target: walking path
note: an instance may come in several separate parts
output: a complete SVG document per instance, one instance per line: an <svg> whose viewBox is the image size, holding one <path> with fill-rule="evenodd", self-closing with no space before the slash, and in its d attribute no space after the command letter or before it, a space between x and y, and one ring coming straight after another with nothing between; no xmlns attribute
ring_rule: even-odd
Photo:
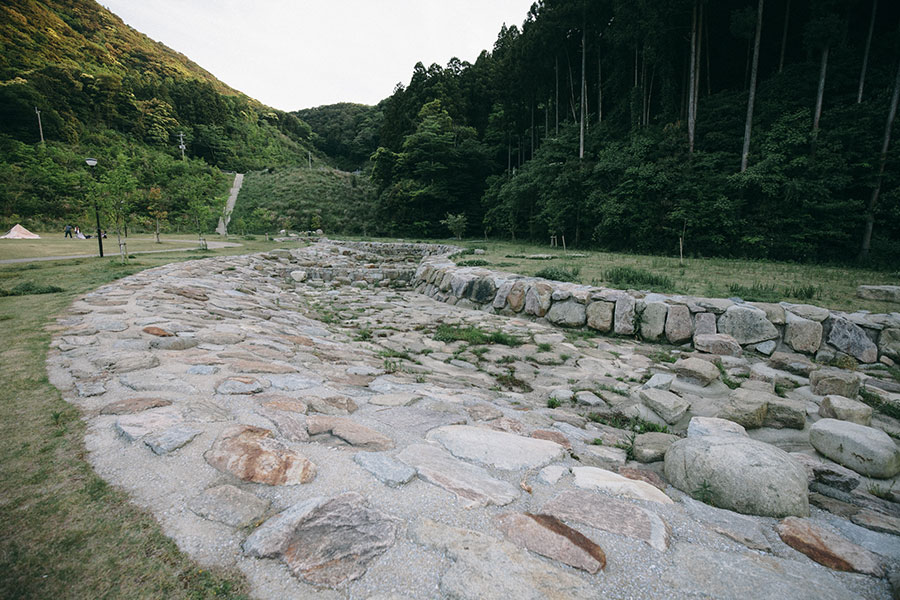
<svg viewBox="0 0 900 600"><path fill-rule="evenodd" d="M47 261L87 258L94 258L99 257L98 253L92 254L68 255L57 256L37 257L30 257L11 259L4 259L0 260L0 264L8 264ZM139 254L148 254L176 252L194 250L199 247L183 247L157 250L139 251L130 251L128 255ZM208 248L212 250L225 248L238 247L243 244L232 242L225 242L207 241ZM117 252L112 254L106 254L107 257L118 256Z"/></svg>
<svg viewBox="0 0 900 600"><path fill-rule="evenodd" d="M236 567L248 577L254 598L314 597L318 600L444 598L580 598L886 600L892 596L885 576L900 564L896 505L867 494L868 480L816 454L808 440L823 398L812 391L809 378L779 370L757 355L712 357L734 379L759 372L732 392L708 361L693 356L673 365L654 358L665 350L632 339L574 336L546 323L439 302L401 286L416 264L318 243L308 248L247 256L217 257L157 267L117 281L79 298L59 323L48 361L49 380L84 412L88 457L97 472L152 514L180 547L202 563ZM738 402L769 425L708 419ZM636 414L678 434L642 433L611 417ZM840 556L830 564L859 573L829 569L794 549L797 536L812 537L813 557ZM366 279L312 277L353 260ZM741 494L744 515L699 503L681 489L722 506ZM774 380L798 383L781 398L774 394ZM774 516L764 503L797 500ZM497 343L453 341L479 332ZM685 484L681 464L701 481Z"/></svg>
<svg viewBox="0 0 900 600"><path fill-rule="evenodd" d="M220 217L216 232L221 235L227 235L227 227L230 222L231 217L236 201L238 195L242 185L243 178L243 174L237 172L224 210L224 215Z"/></svg>

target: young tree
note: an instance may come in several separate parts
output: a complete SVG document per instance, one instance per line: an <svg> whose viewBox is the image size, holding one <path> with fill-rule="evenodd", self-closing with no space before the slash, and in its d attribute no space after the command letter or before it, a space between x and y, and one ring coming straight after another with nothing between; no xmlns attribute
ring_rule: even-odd
<svg viewBox="0 0 900 600"><path fill-rule="evenodd" d="M465 232L467 227L467 218L464 213L454 214L447 213L446 218L440 221L441 224L446 226L456 237L457 241L461 239Z"/></svg>
<svg viewBox="0 0 900 600"><path fill-rule="evenodd" d="M745 125L744 139L741 162L741 173L745 172L747 168L749 152L755 97L758 68L759 51L761 32L764 0L759 0L758 4L752 66L751 71L751 77Z"/></svg>

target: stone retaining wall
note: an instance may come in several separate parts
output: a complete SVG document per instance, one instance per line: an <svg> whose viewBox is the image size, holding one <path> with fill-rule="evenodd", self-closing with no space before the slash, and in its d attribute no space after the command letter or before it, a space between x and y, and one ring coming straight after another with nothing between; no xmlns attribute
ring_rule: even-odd
<svg viewBox="0 0 900 600"><path fill-rule="evenodd" d="M348 242L324 241L310 254L306 249L292 252L295 259L310 261L301 279L292 273L296 280L313 279L331 280L341 278L347 283L364 281L368 284L407 285L438 301L484 311L545 320L560 327L593 329L599 332L678 344L689 343L703 352L738 355L747 347L768 355L777 350L814 355L823 363L845 354L862 363L900 361L900 313L874 314L866 312L844 313L804 304L743 302L739 299L704 298L620 290L554 281L473 267L459 267L448 257L461 250L455 246L405 243ZM335 259L327 266L322 266L323 253Z"/></svg>

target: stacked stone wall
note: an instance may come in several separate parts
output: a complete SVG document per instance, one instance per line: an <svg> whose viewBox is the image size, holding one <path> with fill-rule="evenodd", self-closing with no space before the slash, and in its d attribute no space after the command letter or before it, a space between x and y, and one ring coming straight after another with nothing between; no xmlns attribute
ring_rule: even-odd
<svg viewBox="0 0 900 600"><path fill-rule="evenodd" d="M310 248L292 252L296 260L309 262L294 279L342 280L346 283L410 286L418 292L442 302L488 312L543 320L563 328L585 328L608 334L676 344L689 343L700 351L738 355L747 348L769 355L778 350L812 355L825 362L845 354L861 363L900 361L900 312L876 314L863 311L846 313L805 304L745 302L739 299L707 298L613 289L561 282L474 267L460 267L448 257L462 249L453 246L412 243L346 242L325 241Z"/></svg>

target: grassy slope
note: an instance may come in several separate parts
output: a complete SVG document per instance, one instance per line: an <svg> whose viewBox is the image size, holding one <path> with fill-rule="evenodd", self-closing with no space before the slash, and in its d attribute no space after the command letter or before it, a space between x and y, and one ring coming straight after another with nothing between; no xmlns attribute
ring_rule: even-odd
<svg viewBox="0 0 900 600"><path fill-rule="evenodd" d="M183 555L152 518L129 503L125 493L108 486L85 461L84 428L78 409L64 401L48 380L44 366L55 316L61 314L77 295L120 277L157 265L198 257L197 253L147 255L127 266L117 265L116 258L84 259L0 266L0 287L9 287L25 281L62 286L66 292L44 295L0 298L0 327L4 328L0 364L4 385L0 387L0 519L0 598L244 598L247 585L238 573L204 570ZM276 247L266 242L245 242L245 247L215 252L219 254L245 253Z"/></svg>
<svg viewBox="0 0 900 600"><path fill-rule="evenodd" d="M315 168L278 169L274 172L250 173L245 176L229 229L235 233L241 233L241 220L249 231L259 232L283 229L308 230L312 216L318 214L321 218L321 227L327 233L339 232L364 233L363 226L371 223L374 195L370 181L365 177L333 169ZM261 209L267 215L261 219L253 216L256 209Z"/></svg>

